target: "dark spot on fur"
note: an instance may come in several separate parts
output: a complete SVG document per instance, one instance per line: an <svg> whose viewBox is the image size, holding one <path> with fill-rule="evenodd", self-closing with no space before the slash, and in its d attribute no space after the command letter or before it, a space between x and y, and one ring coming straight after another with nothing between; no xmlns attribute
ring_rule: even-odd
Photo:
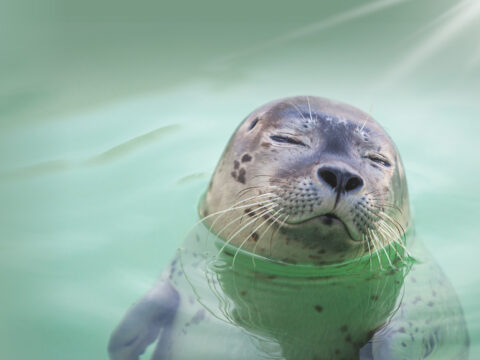
<svg viewBox="0 0 480 360"><path fill-rule="evenodd" d="M252 233L251 237L253 241L257 242L258 241L258 237L259 237L257 233L255 232L253 233Z"/></svg>
<svg viewBox="0 0 480 360"><path fill-rule="evenodd" d="M338 355L339 355L341 351L339 350L341 349L335 349L335 354Z"/></svg>
<svg viewBox="0 0 480 360"><path fill-rule="evenodd" d="M251 123L248 129L249 131L253 129L257 124L259 120L259 119L257 116Z"/></svg>
<svg viewBox="0 0 480 360"><path fill-rule="evenodd" d="M263 147L267 148L271 146L271 144L267 142L264 142L260 145Z"/></svg>
<svg viewBox="0 0 480 360"><path fill-rule="evenodd" d="M373 301L377 301L379 297L377 296L379 295L375 295L371 296L371 298Z"/></svg>
<svg viewBox="0 0 480 360"><path fill-rule="evenodd" d="M191 320L190 324L197 324L205 318L205 310L202 309L202 310L197 311L197 312Z"/></svg>
<svg viewBox="0 0 480 360"><path fill-rule="evenodd" d="M434 303L430 301L430 302L427 303L427 306L432 307L434 306Z"/></svg>
<svg viewBox="0 0 480 360"><path fill-rule="evenodd" d="M240 165L240 162L236 160L234 162L234 168L235 170L239 169Z"/></svg>
<svg viewBox="0 0 480 360"><path fill-rule="evenodd" d="M401 344L403 347L407 347L406 343L402 342Z"/></svg>
<svg viewBox="0 0 480 360"><path fill-rule="evenodd" d="M241 296L245 296L246 295L246 291L244 290L240 292L240 294Z"/></svg>
<svg viewBox="0 0 480 360"><path fill-rule="evenodd" d="M239 173L237 179L240 183L245 184L246 182L245 176L246 174L246 170L243 168L239 170Z"/></svg>
<svg viewBox="0 0 480 360"><path fill-rule="evenodd" d="M251 210L253 209L248 208L244 210L244 211L248 216L253 217L255 216L255 211Z"/></svg>
<svg viewBox="0 0 480 360"><path fill-rule="evenodd" d="M404 327L400 327L398 330L398 332L403 333L405 333L406 332Z"/></svg>
<svg viewBox="0 0 480 360"><path fill-rule="evenodd" d="M347 325L343 325L340 329L341 332L346 332L348 329Z"/></svg>
<svg viewBox="0 0 480 360"><path fill-rule="evenodd" d="M347 342L351 342L352 339L350 334L347 334L346 338L345 336L345 341Z"/></svg>
<svg viewBox="0 0 480 360"><path fill-rule="evenodd" d="M252 158L249 154L245 154L241 159L242 164L243 163L248 162L252 160Z"/></svg>
<svg viewBox="0 0 480 360"><path fill-rule="evenodd" d="M317 312L322 312L323 311L323 307L321 305L317 305L316 304L315 309Z"/></svg>
<svg viewBox="0 0 480 360"><path fill-rule="evenodd" d="M275 275L266 275L256 272L255 275L255 277L264 279L273 280L271 279L275 279L278 277Z"/></svg>
<svg viewBox="0 0 480 360"><path fill-rule="evenodd" d="M236 179L237 177L237 172L236 171L232 171L231 174L232 177Z"/></svg>

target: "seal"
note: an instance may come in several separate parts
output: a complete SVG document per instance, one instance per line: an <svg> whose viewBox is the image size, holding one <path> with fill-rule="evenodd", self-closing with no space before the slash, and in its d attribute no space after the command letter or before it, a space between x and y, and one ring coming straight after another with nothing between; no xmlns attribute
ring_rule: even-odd
<svg viewBox="0 0 480 360"><path fill-rule="evenodd" d="M274 101L251 113L239 127L230 141L214 174L201 211L203 216L234 207L211 227L214 232L249 251L287 262L312 262L318 264L334 263L342 260L355 258L374 249L378 249L403 236L410 223L410 216L407 187L403 166L393 142L381 127L367 114L351 106L316 97L302 97ZM235 226L223 227L244 214L253 219L239 227ZM253 232L251 225L259 217L265 217L264 223ZM280 227L273 244L268 243ZM254 204L245 207L237 204Z"/></svg>
<svg viewBox="0 0 480 360"><path fill-rule="evenodd" d="M375 359L467 359L469 339L462 310L452 286L414 234L404 168L394 143L380 125L369 115L351 106L319 97L294 97L273 101L252 112L239 126L228 143L199 206L200 222L189 235L155 286L129 310L110 338L109 349L110 359L137 359L155 341L152 359Z"/></svg>

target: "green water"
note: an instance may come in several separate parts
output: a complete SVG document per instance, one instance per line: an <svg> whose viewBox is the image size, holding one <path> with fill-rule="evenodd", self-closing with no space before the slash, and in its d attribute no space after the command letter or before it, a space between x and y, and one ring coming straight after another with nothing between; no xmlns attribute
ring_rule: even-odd
<svg viewBox="0 0 480 360"><path fill-rule="evenodd" d="M0 13L0 322L1 359L105 359L108 337L126 309L154 283L195 219L196 204L232 131L251 110L268 101L283 96L310 94L337 99L368 111L385 127L400 149L406 169L417 232L455 286L464 310L471 337L471 360L480 357L480 314L477 305L480 292L477 259L478 208L480 88L480 4L476 1L307 1L279 4L273 1L230 4L211 1L187 4L41 1L31 2L2 1Z"/></svg>

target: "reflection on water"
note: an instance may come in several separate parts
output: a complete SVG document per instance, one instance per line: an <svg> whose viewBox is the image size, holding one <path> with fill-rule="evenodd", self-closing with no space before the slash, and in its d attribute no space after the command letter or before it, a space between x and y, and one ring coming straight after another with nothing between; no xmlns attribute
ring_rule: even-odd
<svg viewBox="0 0 480 360"><path fill-rule="evenodd" d="M21 180L24 178L53 174L57 172L70 170L79 167L99 166L106 165L111 162L124 157L139 150L143 147L160 140L164 136L173 131L178 130L179 125L168 125L126 141L107 150L97 155L92 156L86 159L77 161L69 160L58 160L48 161L4 172L0 172L0 180Z"/></svg>
<svg viewBox="0 0 480 360"><path fill-rule="evenodd" d="M151 343L157 343L152 358L157 359L360 359L466 359L468 355L468 336L462 310L454 291L438 267L411 234L406 238L415 256L396 257L392 267L386 268L386 254L358 259L341 264L318 267L313 265L292 264L277 262L228 246L223 249L223 242L202 225L198 225L179 249L178 254L152 290L131 308L112 336L109 348L112 359L135 359Z"/></svg>

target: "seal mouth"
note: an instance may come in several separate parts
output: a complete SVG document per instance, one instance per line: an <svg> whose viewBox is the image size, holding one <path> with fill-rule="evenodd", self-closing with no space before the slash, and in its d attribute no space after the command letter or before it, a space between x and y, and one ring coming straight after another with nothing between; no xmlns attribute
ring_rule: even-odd
<svg viewBox="0 0 480 360"><path fill-rule="evenodd" d="M330 212L331 213L328 213L317 215L307 218L298 221L292 222L287 221L288 224L293 225L298 225L306 223L312 221L317 220L321 220L323 224L328 226L336 224L341 224L347 227L344 221L335 214Z"/></svg>
<svg viewBox="0 0 480 360"><path fill-rule="evenodd" d="M322 221L324 225L329 225L333 224L334 221L338 221L344 224L345 225L343 221L336 215L332 213L328 213L323 215L318 216Z"/></svg>
<svg viewBox="0 0 480 360"><path fill-rule="evenodd" d="M322 224L328 227L338 225L342 226L347 234L353 241L357 240L353 236L347 224L339 217L335 214L331 212L323 214L317 215L300 221L291 223L287 221L286 224L295 226L311 222L320 220Z"/></svg>

